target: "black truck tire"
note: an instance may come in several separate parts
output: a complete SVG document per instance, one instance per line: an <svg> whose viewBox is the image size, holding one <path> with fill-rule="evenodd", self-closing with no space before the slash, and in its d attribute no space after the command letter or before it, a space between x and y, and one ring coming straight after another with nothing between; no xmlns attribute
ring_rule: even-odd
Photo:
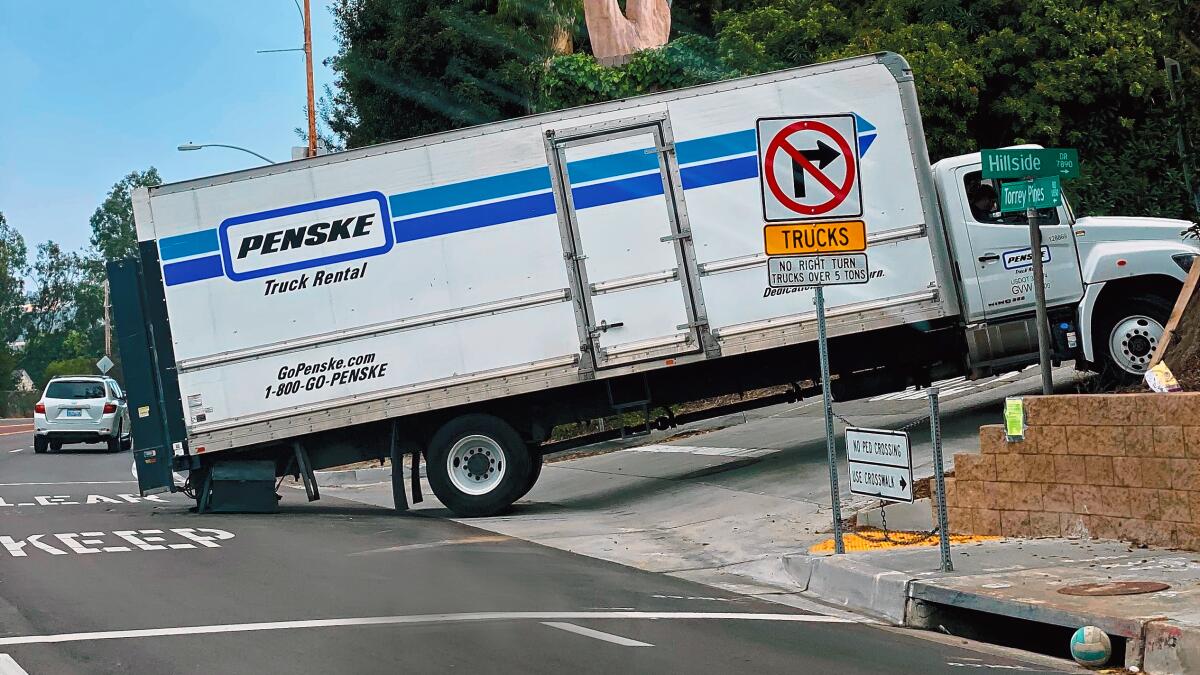
<svg viewBox="0 0 1200 675"><path fill-rule="evenodd" d="M435 433L427 451L427 475L431 488L442 503L457 515L464 517L478 517L495 515L503 512L524 493L527 487L532 467L532 457L521 437L509 424L497 417L483 414L467 414L450 420Z"/></svg>
<svg viewBox="0 0 1200 675"><path fill-rule="evenodd" d="M1093 338L1098 369L1102 378L1107 384L1118 385L1134 384L1141 380L1150 365L1150 360L1161 339L1173 307L1173 302L1155 294L1141 294L1124 299L1118 303L1109 303L1095 319L1093 325L1095 330Z"/></svg>
<svg viewBox="0 0 1200 675"><path fill-rule="evenodd" d="M521 491L517 498L518 500L526 496L536 483L540 476L544 461L543 456L539 453L531 452L531 464L529 476L524 487Z"/></svg>

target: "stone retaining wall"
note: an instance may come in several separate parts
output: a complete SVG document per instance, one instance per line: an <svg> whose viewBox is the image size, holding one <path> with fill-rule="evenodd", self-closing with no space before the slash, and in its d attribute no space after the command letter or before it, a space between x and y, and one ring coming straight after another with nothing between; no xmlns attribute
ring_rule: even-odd
<svg viewBox="0 0 1200 675"><path fill-rule="evenodd" d="M955 477L947 480L947 502L951 531L958 533L1028 537L1059 536L1122 540L1152 545L1200 550L1200 393L1037 396L1025 397L1027 426L1025 441L1007 442L1002 425L980 428L980 454L955 453Z"/></svg>

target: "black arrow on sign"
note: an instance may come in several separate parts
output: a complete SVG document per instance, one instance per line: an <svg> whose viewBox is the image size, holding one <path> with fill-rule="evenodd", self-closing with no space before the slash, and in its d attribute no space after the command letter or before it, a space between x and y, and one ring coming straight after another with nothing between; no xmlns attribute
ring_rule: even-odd
<svg viewBox="0 0 1200 675"><path fill-rule="evenodd" d="M900 482L900 486L903 491L905 489L907 484L904 478L905 477L901 477Z"/></svg>
<svg viewBox="0 0 1200 675"><path fill-rule="evenodd" d="M817 139L817 147L813 149L798 151L804 158L815 163L818 169L822 170L835 160L841 156L840 152L821 141ZM805 171L801 164L793 158L792 163L794 195L798 198L802 198L806 196L804 175Z"/></svg>

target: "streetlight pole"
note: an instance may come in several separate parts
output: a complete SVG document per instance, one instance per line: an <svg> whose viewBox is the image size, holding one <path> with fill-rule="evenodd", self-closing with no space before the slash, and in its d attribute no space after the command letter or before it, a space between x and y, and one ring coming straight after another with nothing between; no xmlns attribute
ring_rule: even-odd
<svg viewBox="0 0 1200 675"><path fill-rule="evenodd" d="M219 147L233 149L248 153L260 159L269 164L277 163L258 153L243 147L233 145L212 143L210 144L200 144L186 143L178 146L176 150L183 151L194 151L209 147Z"/></svg>

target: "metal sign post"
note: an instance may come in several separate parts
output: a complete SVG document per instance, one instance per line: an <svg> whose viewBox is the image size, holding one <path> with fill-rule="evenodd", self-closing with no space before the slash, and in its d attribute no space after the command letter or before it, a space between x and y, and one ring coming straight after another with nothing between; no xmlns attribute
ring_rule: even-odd
<svg viewBox="0 0 1200 675"><path fill-rule="evenodd" d="M1051 338L1049 328L1046 300L1042 246L1042 240L1037 209L1032 206L1025 211L1030 232L1030 245L1035 297L1035 315L1037 326L1039 357L1043 395L1051 395L1054 389L1051 366L1050 349ZM1032 186L1033 178L1028 180Z"/></svg>
<svg viewBox="0 0 1200 675"><path fill-rule="evenodd" d="M846 113L803 117L759 118L756 123L760 183L764 223L764 251L768 257L768 287L812 288L816 307L820 366L830 484L835 553L844 553L839 483L834 432L824 286L868 283L871 275L865 251L867 247L867 225L861 218L863 211L858 152L857 115Z"/></svg>
<svg viewBox="0 0 1200 675"><path fill-rule="evenodd" d="M1033 275L1040 365L1043 394L1053 394L1053 384L1050 357L1050 332L1046 307L1042 241L1040 226L1037 220L1037 209L1056 207L1062 203L1058 179L1079 177L1079 158L1077 150L1066 148L1016 148L1012 149L986 149L981 152L982 179L1022 178L1026 182L1018 184L1000 184L1000 212L1025 210L1030 233L1030 251Z"/></svg>
<svg viewBox="0 0 1200 675"><path fill-rule="evenodd" d="M814 300L816 305L822 394L824 410L826 439L830 479L831 499L835 553L840 554L845 552L843 539L839 489L835 447L832 406L830 390L830 376L823 286L816 286L814 293Z"/></svg>
<svg viewBox="0 0 1200 675"><path fill-rule="evenodd" d="M930 413L931 440L933 447L933 458L938 508L937 511L941 568L945 572L954 571L950 552L950 535L948 531L948 520L943 463L943 457L939 413L939 391L937 387L930 387L927 391L929 401Z"/></svg>

